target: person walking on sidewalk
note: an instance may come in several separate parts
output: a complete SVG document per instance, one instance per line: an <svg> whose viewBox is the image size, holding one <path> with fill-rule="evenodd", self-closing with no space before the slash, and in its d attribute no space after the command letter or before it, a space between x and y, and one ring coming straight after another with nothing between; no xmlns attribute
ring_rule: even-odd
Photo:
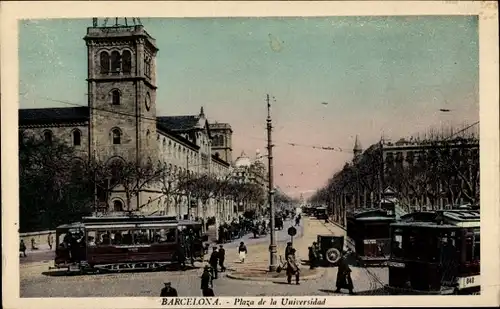
<svg viewBox="0 0 500 309"><path fill-rule="evenodd" d="M201 277L201 284L202 296L207 297L211 297L215 296L214 294L213 287L213 283L212 278L210 272L210 267L209 265L205 265L203 273Z"/></svg>
<svg viewBox="0 0 500 309"><path fill-rule="evenodd" d="M295 275L295 280L297 285L299 285L300 277L300 271L299 267L297 263L295 254L296 250L293 248L291 248L290 253L287 257L287 268L286 272L287 276L287 280L288 284L291 284L291 280L293 275Z"/></svg>
<svg viewBox="0 0 500 309"><path fill-rule="evenodd" d="M213 251L209 259L209 262L212 272L213 279L217 279L218 277L218 262L219 254L217 250L217 247L213 246Z"/></svg>
<svg viewBox="0 0 500 309"><path fill-rule="evenodd" d="M50 249L51 250L52 250L53 242L53 238L52 233L49 232L48 236L47 237L47 243Z"/></svg>
<svg viewBox="0 0 500 309"><path fill-rule="evenodd" d="M241 263L244 263L247 253L247 249L244 243L245 242L240 242L240 244L238 250L239 256Z"/></svg>
<svg viewBox="0 0 500 309"><path fill-rule="evenodd" d="M20 245L19 252L23 254L22 256L25 257L27 257L26 252L26 246L23 239L20 240Z"/></svg>
<svg viewBox="0 0 500 309"><path fill-rule="evenodd" d="M353 289L353 282L351 276L351 270L347 262L346 257L346 252L344 252L341 258L338 263L338 269L336 281L336 288L335 293L339 293L341 289L347 289L349 290L349 294L353 295L354 294Z"/></svg>
<svg viewBox="0 0 500 309"><path fill-rule="evenodd" d="M218 251L218 259L219 265L221 269L221 272L225 272L226 269L224 265L225 257L225 248L224 250L223 245L220 245L220 247Z"/></svg>

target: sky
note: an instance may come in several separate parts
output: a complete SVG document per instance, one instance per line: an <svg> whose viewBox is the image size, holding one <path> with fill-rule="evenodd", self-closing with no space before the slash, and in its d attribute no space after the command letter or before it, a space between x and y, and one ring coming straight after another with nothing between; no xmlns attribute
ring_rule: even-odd
<svg viewBox="0 0 500 309"><path fill-rule="evenodd" d="M157 56L157 115L197 115L202 105L209 121L228 122L233 128L233 159L243 151L251 157L259 149L266 154L266 93L272 96L274 171L276 185L292 196L309 195L324 184L335 172L352 159L352 150L356 134L365 149L382 137L395 140L426 131L429 127L452 126L459 127L479 120L479 96L478 21L476 16L429 16L272 18L140 18L145 30L155 38L160 51ZM92 23L91 19L54 19L50 20L24 20L19 23L20 108L87 106L86 85L87 64L85 43L82 39ZM320 150L311 146L332 147L336 150ZM451 112L439 112L444 108Z"/></svg>

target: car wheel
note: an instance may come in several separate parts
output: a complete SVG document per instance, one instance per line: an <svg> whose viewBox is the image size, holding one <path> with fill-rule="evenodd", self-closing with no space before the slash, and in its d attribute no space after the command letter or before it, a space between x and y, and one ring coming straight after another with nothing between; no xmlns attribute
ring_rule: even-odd
<svg viewBox="0 0 500 309"><path fill-rule="evenodd" d="M327 250L325 255L326 259L330 264L334 264L338 262L340 260L341 256L341 254L339 250L335 248L331 248Z"/></svg>

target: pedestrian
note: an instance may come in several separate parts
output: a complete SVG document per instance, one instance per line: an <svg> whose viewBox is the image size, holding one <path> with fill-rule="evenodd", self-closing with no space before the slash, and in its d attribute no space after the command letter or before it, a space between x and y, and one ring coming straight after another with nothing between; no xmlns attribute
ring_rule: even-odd
<svg viewBox="0 0 500 309"><path fill-rule="evenodd" d="M244 243L245 242L240 242L240 244L238 250L239 256L241 263L244 263L247 253L247 249Z"/></svg>
<svg viewBox="0 0 500 309"><path fill-rule="evenodd" d="M295 275L296 284L299 285L300 277L300 270L296 260L295 254L296 250L294 248L290 248L290 253L287 257L287 267L286 271L287 275L287 280L288 284L291 284L291 280L293 275Z"/></svg>
<svg viewBox="0 0 500 309"><path fill-rule="evenodd" d="M221 272L225 272L226 268L224 265L225 257L225 248L224 250L223 245L220 245L218 252L218 259L219 265L221 269Z"/></svg>
<svg viewBox="0 0 500 309"><path fill-rule="evenodd" d="M49 245L50 250L52 250L53 242L53 238L52 233L49 232L47 239L48 247Z"/></svg>
<svg viewBox="0 0 500 309"><path fill-rule="evenodd" d="M209 265L205 265L203 273L201 277L201 284L202 296L207 297L211 297L215 296L214 294L213 287L213 283L212 278L210 272L210 267Z"/></svg>
<svg viewBox="0 0 500 309"><path fill-rule="evenodd" d="M165 285L164 288L162 288L160 297L177 297L178 295L177 290L171 286L171 282L165 282L164 285Z"/></svg>
<svg viewBox="0 0 500 309"><path fill-rule="evenodd" d="M218 254L217 247L213 246L213 251L209 259L209 263L211 267L213 279L217 279L218 277Z"/></svg>
<svg viewBox="0 0 500 309"><path fill-rule="evenodd" d="M34 250L38 250L38 247L36 247L36 242L34 238L32 238L31 241L31 249Z"/></svg>
<svg viewBox="0 0 500 309"><path fill-rule="evenodd" d="M26 254L26 246L23 239L21 239L20 242L19 252L23 254L23 258L24 257L28 256Z"/></svg>
<svg viewBox="0 0 500 309"><path fill-rule="evenodd" d="M312 251L313 259L311 265L311 269L315 269L313 268L319 267L320 256L321 256L319 247L317 243L318 242L313 242L312 247Z"/></svg>
<svg viewBox="0 0 500 309"><path fill-rule="evenodd" d="M340 259L338 263L338 269L336 283L336 288L335 293L339 293L341 289L347 289L349 290L349 294L353 295L353 284L351 276L351 270L347 262L346 257L346 252L344 252Z"/></svg>
<svg viewBox="0 0 500 309"><path fill-rule="evenodd" d="M300 216L297 216L295 219L295 226L300 226Z"/></svg>
<svg viewBox="0 0 500 309"><path fill-rule="evenodd" d="M186 268L186 254L184 246L182 243L179 243L178 245L177 252L177 256L178 264L183 272Z"/></svg>

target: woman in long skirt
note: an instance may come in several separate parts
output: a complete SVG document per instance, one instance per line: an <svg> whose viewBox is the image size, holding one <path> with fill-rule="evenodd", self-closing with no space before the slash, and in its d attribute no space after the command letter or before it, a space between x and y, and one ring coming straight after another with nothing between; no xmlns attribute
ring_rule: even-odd
<svg viewBox="0 0 500 309"><path fill-rule="evenodd" d="M245 242L240 242L239 249L238 247L239 256L241 263L244 263L246 257L247 251L247 249L244 243Z"/></svg>

